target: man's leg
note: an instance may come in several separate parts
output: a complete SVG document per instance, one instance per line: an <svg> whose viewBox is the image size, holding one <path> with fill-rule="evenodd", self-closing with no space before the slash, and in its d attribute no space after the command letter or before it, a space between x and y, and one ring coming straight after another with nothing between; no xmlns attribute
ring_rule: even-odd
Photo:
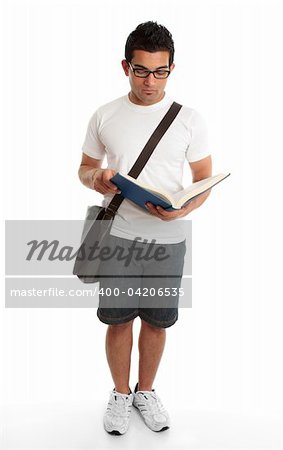
<svg viewBox="0 0 283 450"><path fill-rule="evenodd" d="M185 241L174 244L154 244L157 251L160 246L164 250L167 257L162 261L153 260L144 265L144 270L142 278L142 288L147 289L150 293L152 289L155 294L141 297L139 308L139 315L141 319L141 327L139 339L139 350L140 354L139 367L139 383L138 390L146 390L150 391L164 350L166 338L166 328L170 327L175 323L178 318L178 305L179 295L176 295L180 286L184 262L184 258L186 250ZM173 295L159 296L158 292L161 288L165 293L165 288Z"/></svg>
<svg viewBox="0 0 283 450"><path fill-rule="evenodd" d="M108 325L106 336L106 351L107 359L112 376L116 391L120 393L128 394L130 390L129 386L131 355L133 339L132 332L133 320L122 324L112 325Z"/></svg>
<svg viewBox="0 0 283 450"><path fill-rule="evenodd" d="M152 387L164 349L166 338L166 332L165 328L161 328L153 326L141 319L141 326L139 338L139 381L138 390L151 391Z"/></svg>

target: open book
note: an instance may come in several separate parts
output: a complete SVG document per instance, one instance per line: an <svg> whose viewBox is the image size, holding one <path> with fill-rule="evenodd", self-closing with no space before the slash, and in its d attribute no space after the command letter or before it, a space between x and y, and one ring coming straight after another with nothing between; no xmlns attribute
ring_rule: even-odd
<svg viewBox="0 0 283 450"><path fill-rule="evenodd" d="M183 190L173 194L146 184L128 175L124 175L118 172L110 180L120 189L122 196L132 201L138 205L146 209L145 203L150 202L156 206L158 205L169 211L178 210L199 195L210 189L221 181L228 177L231 174L219 174L199 181L194 183Z"/></svg>

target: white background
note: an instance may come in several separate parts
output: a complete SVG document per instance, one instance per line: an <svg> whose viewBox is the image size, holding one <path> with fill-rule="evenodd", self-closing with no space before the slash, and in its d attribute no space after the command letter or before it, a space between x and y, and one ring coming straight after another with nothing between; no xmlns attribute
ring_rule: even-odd
<svg viewBox="0 0 283 450"><path fill-rule="evenodd" d="M178 322L167 331L167 343L154 386L172 416L173 425L169 432L161 434L150 432L135 413L129 432L121 438L109 436L103 431L102 418L113 384L104 353L105 325L98 321L95 309L5 309L3 283L1 309L1 426L2 448L114 448L119 447L152 448L280 448L282 310L279 281L282 270L280 232L281 228L282 124L282 10L280 1L203 1L113 1L2 1L2 79L3 93L1 126L2 130L4 219L83 219L87 205L101 201L101 196L79 184L77 173L88 120L98 106L127 93L130 85L121 68L126 37L141 22L154 19L172 31L176 49L175 68L165 90L179 102L198 110L207 120L214 173L231 171L231 176L215 189L206 203L191 214L193 225L193 309L181 309ZM137 340L140 321L135 319L131 383L132 389L137 381Z"/></svg>

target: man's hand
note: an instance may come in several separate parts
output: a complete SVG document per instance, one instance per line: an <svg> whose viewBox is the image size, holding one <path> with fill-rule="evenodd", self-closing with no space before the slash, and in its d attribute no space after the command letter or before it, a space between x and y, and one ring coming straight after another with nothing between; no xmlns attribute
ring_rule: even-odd
<svg viewBox="0 0 283 450"><path fill-rule="evenodd" d="M102 194L112 193L116 194L121 192L114 183L113 184L110 180L116 173L116 171L112 169L107 169L97 168L93 170L92 179L92 188L98 192Z"/></svg>
<svg viewBox="0 0 283 450"><path fill-rule="evenodd" d="M155 206L149 202L146 203L146 206L149 212L162 220L168 221L183 217L187 215L192 211L200 206L206 199L210 193L210 190L202 194L197 197L191 201L185 206L184 205L181 209L174 211L167 211L163 208L160 206Z"/></svg>
<svg viewBox="0 0 283 450"><path fill-rule="evenodd" d="M97 159L90 157L84 153L83 153L81 162L78 173L79 177L81 181L85 186L98 192L102 194L108 194L106 193L116 194L121 192L110 180L117 172L113 169L105 169L101 168L102 160Z"/></svg>
<svg viewBox="0 0 283 450"><path fill-rule="evenodd" d="M176 211L167 211L163 208L160 206L155 206L151 203L147 201L146 206L149 212L162 220L168 221L175 220L175 219L183 217L191 212L195 208L193 204L192 200L189 204Z"/></svg>

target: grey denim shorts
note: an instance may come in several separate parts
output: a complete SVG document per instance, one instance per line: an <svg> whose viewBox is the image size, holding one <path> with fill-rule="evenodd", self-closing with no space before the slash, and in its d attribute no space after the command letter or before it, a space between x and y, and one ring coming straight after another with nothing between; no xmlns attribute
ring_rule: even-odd
<svg viewBox="0 0 283 450"><path fill-rule="evenodd" d="M186 248L186 241L174 244L157 244L157 243L126 239L110 235L107 245L109 252L108 256L100 262L99 271L100 278L99 295L99 306L97 310L97 315L101 322L112 325L125 323L132 320L138 316L143 320L154 326L165 328L172 326L178 320L179 289L181 284Z"/></svg>

